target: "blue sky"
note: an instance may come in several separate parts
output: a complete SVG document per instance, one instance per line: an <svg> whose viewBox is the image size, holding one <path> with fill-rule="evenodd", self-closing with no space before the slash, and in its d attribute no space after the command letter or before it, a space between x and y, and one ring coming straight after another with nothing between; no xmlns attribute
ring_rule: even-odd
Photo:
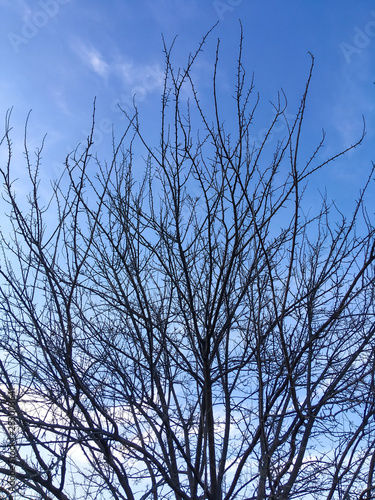
<svg viewBox="0 0 375 500"><path fill-rule="evenodd" d="M169 45L177 34L173 56L176 66L185 64L189 52L194 52L203 35L218 22L197 62L194 73L205 104L209 107L213 62L217 38L221 40L220 88L224 107L233 94L239 35L239 18L244 30L244 62L250 76L254 71L256 90L260 92L261 101L252 136L256 141L272 118L272 108L268 100L275 100L280 87L286 92L290 105L287 112L291 115L296 112L310 66L309 50L315 57L315 68L307 111L306 147L312 147L319 139L323 127L327 132L325 153L329 154L346 147L360 135L364 114L367 126L367 136L363 146L332 166L320 181L335 198L341 198L345 202L353 197L353 188L359 188L375 156L373 152L375 117L375 6L372 0L358 2L346 0L283 1L237 0L65 0L0 0L0 57L2 65L0 76L0 116L4 118L7 109L13 105L14 148L16 153L20 151L24 122L28 111L32 109L29 134L30 144L35 147L47 132L46 146L41 175L56 177L66 154L87 136L90 126L94 97L97 99L97 146L99 150L111 143L111 123L118 137L126 124L116 105L128 106L135 94L145 129L152 138L157 138L164 59L162 48L162 34ZM17 163L16 167L22 173L22 165Z"/></svg>

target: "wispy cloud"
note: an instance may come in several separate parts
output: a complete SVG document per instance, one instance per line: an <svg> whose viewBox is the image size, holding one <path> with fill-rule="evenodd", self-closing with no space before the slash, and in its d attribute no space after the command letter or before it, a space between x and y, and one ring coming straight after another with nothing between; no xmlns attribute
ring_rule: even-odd
<svg viewBox="0 0 375 500"><path fill-rule="evenodd" d="M101 77L106 78L108 77L110 70L109 64L106 61L104 57L100 52L100 51L93 47L85 44L81 41L76 39L72 43L72 47L74 51L88 67Z"/></svg>
<svg viewBox="0 0 375 500"><path fill-rule="evenodd" d="M162 87L164 76L164 70L158 63L148 64L138 64L128 60L124 59L115 64L114 69L115 73L120 77L124 86L132 88L133 87L143 87L145 92L149 92L155 89Z"/></svg>
<svg viewBox="0 0 375 500"><path fill-rule="evenodd" d="M133 94L139 93L143 97L153 90L162 89L164 74L164 70L158 62L146 63L135 62L134 59L118 52L115 56L107 57L101 50L78 39L74 39L71 43L72 49L79 57L83 63L99 76L106 80L111 76L119 80L123 90L128 91Z"/></svg>

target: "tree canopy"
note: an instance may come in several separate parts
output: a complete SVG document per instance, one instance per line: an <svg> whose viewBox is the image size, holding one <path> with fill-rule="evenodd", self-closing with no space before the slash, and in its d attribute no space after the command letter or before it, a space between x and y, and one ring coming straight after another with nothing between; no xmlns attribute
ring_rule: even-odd
<svg viewBox="0 0 375 500"><path fill-rule="evenodd" d="M259 100L243 68L241 39L232 108L227 120L221 115L218 82L219 49L213 69L213 111L203 108L191 71L203 45L189 59L184 69L174 70L169 49L165 48L166 64L159 143L153 146L144 135L138 109L129 115L123 136L113 142L113 156L104 162L94 153L95 114L87 144L66 157L64 175L54 183L50 203L42 203L39 183L44 142L32 157L25 132L25 165L31 189L26 206L18 194L13 172L10 113L1 144L8 150L8 161L0 167L8 218L1 231L0 426L0 490L10 498L45 499L174 499L178 500L325 499L374 498L375 441L374 322L374 268L375 252L373 216L366 211L365 198L373 173L372 168L361 192L353 196L354 212L348 216L322 195L313 208L305 201L310 179L322 177L326 168L364 140L364 134L344 150L322 160L323 138L307 156L302 132L314 58L294 120L286 118L286 97L280 93L271 124L260 145L251 140ZM282 118L287 125L285 137L269 148L269 136Z"/></svg>

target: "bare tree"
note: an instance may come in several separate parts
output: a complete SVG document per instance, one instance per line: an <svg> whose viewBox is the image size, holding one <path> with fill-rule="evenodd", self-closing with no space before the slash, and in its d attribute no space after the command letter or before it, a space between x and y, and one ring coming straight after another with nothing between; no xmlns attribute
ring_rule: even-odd
<svg viewBox="0 0 375 500"><path fill-rule="evenodd" d="M309 157L301 147L306 102L313 63L295 120L286 121L286 98L281 92L273 120L260 147L250 140L257 103L252 81L248 88L242 64L242 36L232 113L223 121L217 84L218 49L213 71L213 109L203 109L191 70L205 40L183 70L173 71L170 50L165 49L166 65L159 143L155 149L148 144L135 110L108 163L101 161L93 152L94 115L92 133L82 154L74 151L66 160L64 177L54 184L50 204L43 204L38 182L43 144L32 159L25 134L26 165L31 187L26 210L12 176L12 146L8 114L2 145L8 148L8 163L1 169L10 225L2 228L1 303L0 422L3 436L0 451L1 491L9 492L9 497L36 499L170 499L182 500L277 499L374 499L375 439L375 414L374 229L363 202L373 171L348 218L322 196L318 211L304 199L309 179L323 174L325 167L361 142L363 138L330 158L322 159L323 138ZM281 118L288 123L287 133L270 154L269 137ZM145 173L141 180L138 174L142 161Z"/></svg>

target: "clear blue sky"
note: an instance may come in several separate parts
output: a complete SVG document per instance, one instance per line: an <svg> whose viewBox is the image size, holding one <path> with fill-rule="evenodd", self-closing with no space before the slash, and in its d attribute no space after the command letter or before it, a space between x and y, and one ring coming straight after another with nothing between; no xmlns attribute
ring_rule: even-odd
<svg viewBox="0 0 375 500"><path fill-rule="evenodd" d="M0 116L4 117L7 109L12 106L16 150L20 147L23 123L29 110L33 109L30 127L30 142L37 145L44 133L48 133L42 175L55 176L67 152L86 137L89 129L94 97L97 97L98 148L111 142L110 122L119 136L125 123L116 107L118 103L125 107L136 93L146 129L156 137L164 61L161 34L169 44L178 35L174 52L175 65L183 65L189 53L195 50L202 36L219 21L196 65L195 73L200 89L209 102L212 65L217 37L221 40L220 84L223 95L232 96L239 35L239 18L244 28L244 63L250 75L254 71L256 89L261 95L260 116L254 125L253 136L256 140L272 117L272 110L268 101L274 99L278 90L283 87L290 101L290 114L296 111L309 69L309 51L315 55L316 62L308 108L307 146L319 139L322 127L327 131L326 154L347 146L360 135L363 114L367 124L366 142L359 150L334 165L324 179L335 197L349 198L353 196L353 188L359 187L374 156L375 44L375 6L373 0L308 0L262 0L56 0L0 0L0 61Z"/></svg>

